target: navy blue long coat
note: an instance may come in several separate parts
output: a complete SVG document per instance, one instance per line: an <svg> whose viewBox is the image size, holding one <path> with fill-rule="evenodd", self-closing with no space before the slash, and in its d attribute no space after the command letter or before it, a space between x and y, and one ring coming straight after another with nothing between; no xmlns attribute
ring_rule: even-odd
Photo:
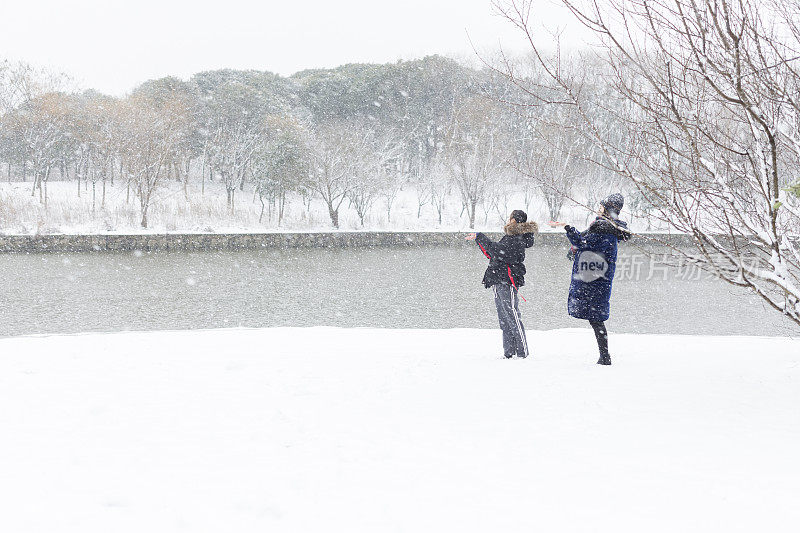
<svg viewBox="0 0 800 533"><path fill-rule="evenodd" d="M571 226L566 227L567 236L572 245L575 254L568 300L568 314L576 318L599 322L608 320L610 313L610 298L616 266L618 240L627 240L630 236L625 223L617 220L613 221L598 217L585 232L581 233Z"/></svg>

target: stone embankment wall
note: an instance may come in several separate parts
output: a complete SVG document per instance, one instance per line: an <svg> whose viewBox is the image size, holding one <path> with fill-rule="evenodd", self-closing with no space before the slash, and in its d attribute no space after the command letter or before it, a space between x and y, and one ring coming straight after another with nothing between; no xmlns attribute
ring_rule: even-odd
<svg viewBox="0 0 800 533"><path fill-rule="evenodd" d="M45 235L0 235L0 253L39 253L151 251L210 251L273 248L304 248L319 247L336 248L382 246L421 246L469 244L462 239L467 233L447 232L335 232L294 233L190 234L72 235L61 234ZM631 243L668 244L674 246L690 245L690 237L683 235L649 234L642 236L635 236ZM544 245L566 245L567 241L563 232L546 232L538 235L536 243ZM500 234L490 233L491 238L498 239Z"/></svg>

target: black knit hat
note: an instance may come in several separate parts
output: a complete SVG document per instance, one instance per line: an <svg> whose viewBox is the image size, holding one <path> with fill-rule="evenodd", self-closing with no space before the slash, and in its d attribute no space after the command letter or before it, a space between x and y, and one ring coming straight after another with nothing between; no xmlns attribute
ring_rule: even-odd
<svg viewBox="0 0 800 533"><path fill-rule="evenodd" d="M527 215L524 211L520 210L515 210L511 212L510 218L514 219L517 223L525 223L527 220Z"/></svg>
<svg viewBox="0 0 800 533"><path fill-rule="evenodd" d="M624 205L624 196L619 193L613 193L599 203L605 208L605 210L610 214L618 216Z"/></svg>

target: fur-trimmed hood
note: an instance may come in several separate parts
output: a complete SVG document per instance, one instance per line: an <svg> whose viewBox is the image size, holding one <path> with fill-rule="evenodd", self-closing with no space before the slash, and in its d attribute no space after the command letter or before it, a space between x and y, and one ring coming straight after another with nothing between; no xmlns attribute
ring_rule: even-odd
<svg viewBox="0 0 800 533"><path fill-rule="evenodd" d="M513 221L504 226L504 233L507 235L522 235L528 233L538 233L538 224L535 222L528 222L520 223Z"/></svg>

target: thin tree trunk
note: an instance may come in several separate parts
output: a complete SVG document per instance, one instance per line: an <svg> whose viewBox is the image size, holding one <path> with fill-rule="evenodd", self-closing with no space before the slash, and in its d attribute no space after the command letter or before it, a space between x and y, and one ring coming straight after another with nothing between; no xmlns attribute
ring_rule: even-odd
<svg viewBox="0 0 800 533"><path fill-rule="evenodd" d="M192 160L187 157L184 178L184 191L186 200L188 201L189 199L188 184L189 180L190 166L191 161Z"/></svg>
<svg viewBox="0 0 800 533"><path fill-rule="evenodd" d="M183 178L183 190L185 199L187 202L189 198L188 187L188 173L186 173Z"/></svg>
<svg viewBox="0 0 800 533"><path fill-rule="evenodd" d="M226 188L227 194L227 204L229 209L229 213L232 214L234 213L235 205L235 194L236 188L234 184L233 188Z"/></svg>
<svg viewBox="0 0 800 533"><path fill-rule="evenodd" d="M48 196L47 193L47 186L51 169L49 166L46 171L46 172L44 180L44 198L43 203L46 210L47 207Z"/></svg>
<svg viewBox="0 0 800 533"><path fill-rule="evenodd" d="M278 208L278 225L280 228L284 214L286 202L286 191L281 191L279 199Z"/></svg>
<svg viewBox="0 0 800 533"><path fill-rule="evenodd" d="M469 218L469 227L470 229L474 229L475 220L476 212L477 202L473 200L474 201L470 201Z"/></svg>

